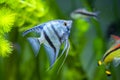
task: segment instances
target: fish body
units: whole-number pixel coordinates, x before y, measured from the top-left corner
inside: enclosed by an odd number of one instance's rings
[[[95,19],[98,15],[98,12],[90,12],[85,9],[78,9],[74,11],[73,11],[70,16],[74,19],[83,18],[95,17]]]
[[[120,58],[120,37],[113,35],[112,34],[112,38],[116,41],[115,42],[111,47],[104,55],[102,59],[102,61],[106,64],[113,61],[115,58]]]
[[[36,56],[39,52],[41,43],[42,45],[43,43],[46,50],[50,60],[50,67],[52,67],[56,60],[58,56],[61,45],[64,43],[64,47],[65,46],[61,54],[62,55],[66,50],[67,52],[66,51],[66,56],[67,56],[69,49],[70,45],[68,39],[70,32],[71,27],[72,25],[72,21],[70,20],[53,20],[48,22],[35,26],[35,27],[28,30],[23,33],[23,37],[24,36],[31,32],[36,32],[42,36],[35,38],[37,37],[32,37],[28,38],[28,39],[32,46],[33,50]]]
[[[120,63],[120,37],[114,35],[110,36],[113,38],[115,42],[110,48],[103,56],[102,60],[100,61],[98,61],[98,65],[102,65],[103,64],[107,65],[109,63],[113,62],[113,64],[116,68]],[[106,71],[106,74],[109,73],[108,75],[110,75],[110,71]]]

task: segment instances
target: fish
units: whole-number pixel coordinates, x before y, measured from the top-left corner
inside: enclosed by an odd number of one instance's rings
[[[43,44],[47,52],[48,58],[49,56],[50,64],[50,68],[52,68],[52,67],[58,58],[59,53],[60,55],[59,57],[65,53],[66,57],[65,58],[67,57],[69,51],[70,45],[68,38],[69,38],[70,32],[72,25],[72,20],[52,20],[47,22],[46,22],[38,25],[32,28],[27,30],[24,33],[23,31],[23,36],[25,36],[29,33],[31,32],[35,32],[41,36],[37,37],[28,37],[28,40],[32,46],[32,48],[34,52],[35,55],[37,56],[40,50],[41,43],[42,44]],[[60,54],[59,52],[62,45],[63,44],[64,46],[63,50]],[[66,54],[65,52],[66,50]]]
[[[83,9],[80,8],[78,9],[77,9],[70,14],[71,18],[75,19],[82,18],[87,18],[92,17],[97,18],[99,13],[100,12],[94,12],[86,11],[88,10],[81,8]]]
[[[111,49],[108,49],[106,53],[103,55],[102,59],[98,61],[98,66],[103,65],[101,64],[108,65],[109,63],[113,63],[113,64],[116,68],[120,63],[120,37],[115,35],[111,35],[111,37],[114,41],[114,44],[109,48]],[[109,77],[111,74],[112,73],[108,70],[106,70],[106,73]]]

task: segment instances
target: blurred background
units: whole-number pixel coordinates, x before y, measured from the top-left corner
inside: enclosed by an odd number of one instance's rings
[[[109,47],[110,35],[112,34],[120,36],[120,0],[0,0],[0,80],[120,80],[120,66],[117,67],[111,66],[110,69],[112,71],[112,75],[108,77],[105,73],[105,66],[97,66],[97,61],[101,59],[103,55],[110,46]],[[39,53],[37,57],[36,58],[33,52],[31,46],[27,40],[27,37],[22,37],[22,32],[39,24],[52,20],[56,20],[57,19],[63,19],[67,20],[71,19],[73,20],[73,24],[70,35],[69,39],[70,43],[70,50],[67,58],[59,73],[57,73],[58,69],[58,68],[61,64],[63,59],[64,59],[64,56],[59,60],[51,70],[47,71],[46,71],[49,66],[49,62],[44,47],[42,46]],[[83,8],[88,10],[89,11],[94,12],[99,11],[99,14],[97,19],[91,18],[88,20],[82,18],[74,19],[70,18],[70,13],[79,8]],[[62,47],[61,50],[63,49]]]

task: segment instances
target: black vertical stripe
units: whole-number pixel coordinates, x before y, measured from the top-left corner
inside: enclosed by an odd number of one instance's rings
[[[53,48],[55,53],[56,53],[56,49],[49,37],[47,35],[45,31],[43,31],[44,35],[45,35],[45,39],[48,41],[49,45]]]
[[[107,56],[111,54],[113,54],[111,53],[119,49],[120,49],[120,47],[116,48],[110,51],[103,57],[103,62]]]
[[[59,34],[55,29],[53,25],[51,25],[51,27],[57,36],[59,40],[60,44],[61,42],[61,36],[60,38]]]

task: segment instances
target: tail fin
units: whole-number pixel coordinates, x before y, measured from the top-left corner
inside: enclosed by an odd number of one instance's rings
[[[36,57],[38,53],[40,48],[40,43],[38,39],[39,38],[28,38],[28,40],[32,46],[32,48],[34,52],[34,53]]]
[[[96,12],[95,13],[96,18],[100,13],[100,11],[98,11]]]
[[[94,13],[94,19],[98,20],[99,18],[100,11],[98,11]]]
[[[38,32],[36,33],[40,33],[43,28],[44,25],[39,25],[35,26],[35,27],[28,30],[24,32],[23,31],[23,36],[24,36],[29,33],[33,31]]]

